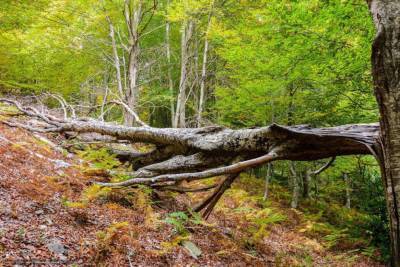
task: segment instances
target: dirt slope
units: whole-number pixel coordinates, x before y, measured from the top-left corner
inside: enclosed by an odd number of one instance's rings
[[[250,226],[240,212],[227,214],[221,207],[210,219],[209,224],[203,223],[193,226],[186,238],[176,234],[172,226],[161,221],[171,209],[171,205],[160,203],[168,208],[162,209],[144,202],[148,200],[148,196],[132,196],[129,202],[120,200],[117,193],[106,201],[92,200],[87,207],[76,207],[65,205],[65,200],[78,201],[82,198],[82,192],[90,183],[90,179],[82,173],[79,160],[55,151],[24,130],[10,128],[0,123],[0,265],[7,266],[151,266],[382,266],[361,255],[328,252],[318,241],[308,238],[296,229],[297,219],[295,211],[288,211],[286,215],[290,223],[275,224],[268,228],[268,235],[263,236],[256,245],[247,245],[245,232]],[[189,239],[201,249],[202,255],[196,259],[189,254],[188,250],[177,244],[183,239]],[[236,203],[229,194],[223,200],[223,206],[235,208]],[[180,195],[176,204],[183,205],[189,201],[188,197]]]

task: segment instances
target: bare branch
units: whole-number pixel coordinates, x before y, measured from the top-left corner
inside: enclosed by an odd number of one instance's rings
[[[58,101],[63,111],[64,119],[66,120],[68,117],[68,112],[66,107],[64,101],[63,101],[59,98],[52,94],[44,94],[46,95],[52,98],[53,98]]]
[[[213,185],[206,186],[195,188],[190,188],[175,186],[165,185],[167,186],[156,186],[158,185],[152,186],[152,187],[158,190],[163,191],[173,191],[181,193],[185,193],[192,192],[192,193],[197,192],[201,192],[210,190],[217,187],[217,183]]]
[[[336,158],[335,156],[333,157],[324,165],[319,169],[313,172],[312,175],[317,175],[321,173],[332,165],[333,161],[334,162]]]
[[[61,128],[55,128],[57,127],[49,128],[38,128],[29,126],[29,125],[16,122],[4,121],[0,121],[0,123],[2,123],[11,127],[15,127],[25,129],[32,132],[46,133],[53,132],[60,132]]]
[[[20,111],[26,115],[31,117],[35,117],[42,120],[48,124],[53,125],[59,126],[60,124],[59,122],[51,119],[47,116],[42,113],[38,112],[35,108],[31,107],[25,108],[18,102],[13,100],[2,98],[0,98],[0,102],[8,103],[9,104],[13,105]]]
[[[108,102],[113,103],[114,103],[122,106],[126,111],[132,115],[135,120],[135,122],[144,127],[149,127],[149,125],[143,122],[139,117],[136,112],[133,111],[127,104],[122,101],[113,100]]]
[[[103,186],[112,187],[119,187],[128,186],[136,184],[149,184],[149,185],[161,182],[176,181],[184,181],[182,180],[191,181],[198,180],[226,174],[234,174],[239,173],[244,170],[261,165],[268,162],[271,162],[280,158],[276,151],[272,151],[267,154],[263,156],[245,161],[239,162],[228,166],[217,168],[212,169],[200,172],[191,173],[171,174],[160,175],[152,178],[136,178],[130,179],[126,181],[117,183],[96,183]]]

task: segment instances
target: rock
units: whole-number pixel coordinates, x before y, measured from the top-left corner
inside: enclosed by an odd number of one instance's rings
[[[201,256],[202,252],[193,242],[187,240],[183,240],[181,244],[185,249],[187,249],[190,254],[193,258],[198,259],[199,256]]]
[[[54,161],[55,168],[67,168],[71,166],[71,164],[62,160],[54,160],[53,163]]]
[[[233,237],[232,230],[228,228],[224,228],[226,227],[222,228],[222,233],[228,237],[231,238]]]
[[[53,223],[51,219],[50,218],[46,218],[45,220],[48,226],[49,224],[49,226],[53,225]]]
[[[12,214],[12,210],[11,209],[7,207],[4,207],[0,209],[0,215],[10,216],[10,218]]]
[[[63,255],[60,255],[59,257],[60,261],[64,262],[67,261],[67,257]]]
[[[33,251],[37,249],[35,247],[31,245],[27,245],[26,248],[27,249],[30,251]]]
[[[53,239],[47,246],[48,250],[56,254],[64,254],[66,252],[66,248],[65,247],[61,242],[61,241],[57,239]]]
[[[36,215],[40,215],[44,213],[45,212],[41,209],[40,209],[36,211],[35,212]]]
[[[45,225],[40,225],[39,228],[40,230],[44,230],[48,227]]]
[[[26,209],[30,209],[35,207],[35,203],[32,201],[28,201],[24,203],[26,204],[24,205]]]

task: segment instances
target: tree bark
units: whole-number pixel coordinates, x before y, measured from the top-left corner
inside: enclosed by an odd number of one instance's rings
[[[176,108],[174,123],[173,127],[177,127],[182,128],[186,127],[186,91],[188,75],[189,50],[189,42],[192,36],[193,28],[193,21],[189,20],[182,23],[181,44],[181,70],[179,87],[179,91]]]
[[[400,1],[386,0],[370,0],[368,3],[376,29],[376,36],[372,48],[372,70],[375,94],[379,105],[380,114],[381,138],[380,146],[376,148],[380,159],[382,176],[384,184],[390,223],[390,227],[392,258],[392,265],[397,267],[400,266],[400,161]]]
[[[290,162],[289,165],[290,174],[292,181],[292,193],[291,208],[296,209],[298,205],[299,191],[300,191],[299,182],[298,176],[296,172],[294,162]]]

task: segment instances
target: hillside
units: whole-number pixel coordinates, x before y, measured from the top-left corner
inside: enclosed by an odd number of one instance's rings
[[[38,264],[42,266],[129,266],[234,266],[384,266],[363,255],[357,245],[346,247],[339,236],[334,243],[329,243],[321,231],[309,231],[316,222],[299,211],[289,209],[287,203],[282,199],[283,189],[276,186],[271,189],[271,201],[262,201],[262,181],[244,175],[223,198],[207,222],[195,215],[192,219],[178,211],[200,197],[174,194],[157,194],[146,188],[108,191],[91,185],[92,180],[105,178],[88,176],[88,163],[82,160],[78,156],[57,151],[42,140],[23,130],[10,127],[0,124],[0,263],[5,266],[21,265],[25,266]],[[201,249],[201,256],[190,256],[197,253]]]

